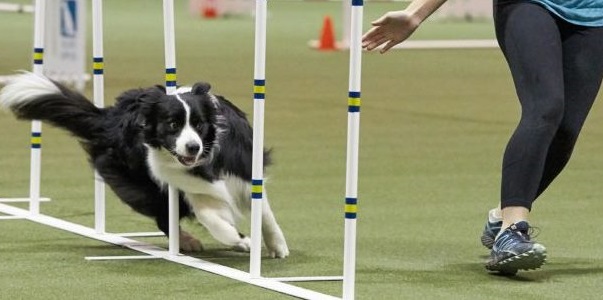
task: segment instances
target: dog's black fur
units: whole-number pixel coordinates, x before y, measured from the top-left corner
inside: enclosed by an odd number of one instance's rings
[[[120,199],[136,211],[154,219],[159,229],[168,235],[168,197],[166,183],[172,184],[179,189],[179,208],[181,218],[196,215],[199,220],[220,241],[239,250],[248,250],[248,239],[240,234],[237,241],[235,237],[222,238],[226,231],[232,231],[228,224],[234,226],[239,213],[240,202],[248,202],[251,177],[252,130],[243,112],[223,97],[211,94],[209,84],[201,82],[175,95],[168,95],[162,86],[128,90],[119,96],[114,106],[98,108],[82,95],[60,84],[30,73],[25,73],[9,84],[0,93],[0,104],[9,109],[20,119],[45,121],[70,132],[78,138],[88,155],[92,165]],[[283,257],[288,256],[288,250],[278,224],[268,224],[269,237],[265,237],[272,256]],[[198,241],[182,231],[181,243],[184,250],[197,250],[201,247]],[[203,209],[216,206],[221,206],[216,214],[206,214]],[[245,188],[230,184],[235,179],[247,184]],[[232,210],[232,218],[219,217],[228,209]],[[219,204],[205,205],[206,198],[210,202],[218,198]],[[264,160],[265,165],[269,163],[269,153],[265,151]],[[213,230],[211,223],[224,222]],[[199,190],[198,186],[209,187],[209,191]]]

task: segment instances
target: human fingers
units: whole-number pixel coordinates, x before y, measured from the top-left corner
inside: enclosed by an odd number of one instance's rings
[[[364,34],[361,39],[364,43],[364,41],[368,41],[374,39],[375,36],[379,34],[380,30],[379,27],[373,27]]]
[[[365,35],[362,39],[362,46],[365,47],[369,46],[370,44],[374,43],[378,40],[383,38],[384,36],[384,32],[382,29],[378,28],[373,28],[375,29],[371,31],[366,33]]]
[[[383,54],[385,53],[400,42],[392,40],[389,40],[383,47],[380,51],[381,54]]]
[[[384,35],[375,35],[370,39],[363,42],[362,46],[368,50],[372,50],[389,40],[389,39],[391,39]]]

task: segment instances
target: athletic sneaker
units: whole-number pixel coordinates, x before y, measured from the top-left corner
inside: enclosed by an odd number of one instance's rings
[[[530,270],[539,268],[546,262],[546,248],[542,245],[531,241],[529,233],[530,226],[527,222],[521,221],[506,228],[496,240],[492,249],[490,259],[486,264],[486,269],[493,271],[497,271],[503,274],[514,275],[519,270]]]
[[[502,225],[502,221],[490,222],[492,221],[488,220],[485,225],[484,229],[482,233],[481,240],[482,245],[489,249],[492,249],[493,245],[494,245],[496,236],[497,236],[501,229]]]

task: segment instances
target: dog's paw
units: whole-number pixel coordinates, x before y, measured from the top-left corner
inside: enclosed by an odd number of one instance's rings
[[[233,248],[235,251],[244,252],[248,252],[250,251],[251,243],[250,238],[246,236],[244,236],[237,244],[233,246]]]
[[[181,230],[180,233],[180,238],[179,240],[180,244],[180,248],[182,251],[189,252],[199,252],[203,250],[203,247],[200,241],[185,231]]]
[[[276,246],[268,247],[269,255],[272,258],[285,258],[289,256],[289,250],[287,244],[283,244]]]
[[[266,235],[265,240],[266,246],[268,250],[268,253],[271,258],[286,258],[289,254],[289,250],[286,242],[284,236],[280,233],[273,233],[275,234]]]

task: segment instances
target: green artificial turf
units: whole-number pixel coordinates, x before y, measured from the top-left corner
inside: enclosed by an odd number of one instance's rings
[[[602,172],[603,120],[600,103],[596,104],[568,168],[535,205],[531,221],[542,230],[537,239],[549,248],[549,262],[541,270],[522,273],[513,278],[489,275],[482,267],[488,253],[478,241],[487,210],[498,203],[501,154],[517,120],[519,110],[505,61],[497,48],[476,50],[416,50],[394,51],[385,55],[366,53],[363,57],[356,298],[360,299],[598,299],[603,291],[603,241],[597,228],[603,208]],[[318,37],[324,16],[331,15],[339,33],[341,3],[323,2],[275,1],[269,3],[267,54],[266,145],[273,148],[275,165],[269,169],[267,188],[275,214],[288,240],[292,256],[283,260],[263,260],[264,276],[305,276],[340,275],[342,270],[348,70],[348,51],[322,53],[308,48],[307,42]],[[85,256],[122,255],[134,252],[22,220],[0,220],[0,299],[290,299],[286,296],[162,260],[86,262]],[[182,85],[204,80],[251,115],[253,72],[253,19],[249,17],[209,20],[192,17],[186,10],[186,1],[178,1],[176,26],[178,79]],[[164,70],[161,1],[105,0],[105,66],[107,103],[125,89],[162,83]],[[62,131],[44,125],[43,144],[42,195],[53,199],[41,205],[43,213],[88,226],[93,226],[93,174],[77,141]],[[23,197],[29,192],[29,123],[16,121],[10,114],[0,113],[0,197]],[[30,68],[32,19],[30,15],[0,13],[0,75]],[[416,39],[493,38],[490,22],[465,23],[432,20],[417,32]],[[153,222],[132,212],[111,193],[107,195],[108,230],[112,232],[155,231]],[[192,220],[183,226],[201,238],[208,251],[196,256],[246,271],[249,263],[246,255],[227,251]],[[366,3],[364,28],[386,10],[404,6],[400,3]],[[316,282],[297,285],[340,297],[341,282]],[[163,237],[144,240],[166,247]]]

